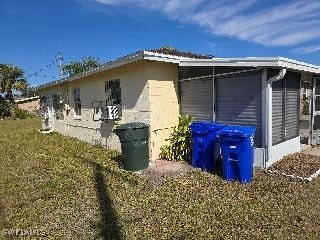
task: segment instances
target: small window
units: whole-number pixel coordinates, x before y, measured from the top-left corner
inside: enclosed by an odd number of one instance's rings
[[[107,105],[120,105],[121,103],[121,93],[120,80],[118,79],[119,80],[114,80],[106,81],[105,84],[105,91],[107,95]]]
[[[54,116],[56,120],[63,120],[64,118],[63,112],[64,106],[63,102],[64,102],[59,93],[56,93],[52,95],[53,102]]]
[[[73,92],[74,98],[74,111],[76,116],[81,116],[81,107],[80,92],[80,88],[75,88]]]

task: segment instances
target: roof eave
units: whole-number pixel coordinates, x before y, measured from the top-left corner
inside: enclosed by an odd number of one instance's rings
[[[147,60],[154,61],[158,61],[170,63],[174,63],[178,64],[183,60],[193,60],[192,58],[182,57],[173,55],[169,55],[165,54],[157,53],[149,51],[143,51],[144,55],[144,59]]]
[[[297,70],[305,72],[315,73],[316,74],[320,74],[320,66],[310,64],[304,63],[306,62],[301,62],[291,59],[280,57],[279,56],[278,62],[278,66],[280,67]]]
[[[240,67],[251,67],[272,66],[277,66],[277,58],[266,58],[268,59],[260,58],[215,58],[211,59],[202,59],[182,60],[179,65],[180,66],[221,66]]]
[[[95,74],[114,68],[134,62],[141,60],[157,61],[170,63],[174,63],[178,64],[182,60],[192,59],[190,58],[182,57],[170,55],[163,54],[147,51],[139,51],[137,52],[118,59],[110,62],[102,66],[86,72],[81,74],[76,75],[72,77],[60,80],[59,80],[42,85],[37,88],[39,90],[45,89],[50,87],[79,79]]]
[[[19,103],[24,102],[31,100],[36,100],[40,98],[39,96],[35,96],[33,97],[32,97],[21,99],[14,100],[15,103]]]
[[[74,76],[64,79],[51,82],[47,84],[42,85],[37,88],[39,90],[45,89],[50,87],[72,81],[76,80],[95,74],[114,68],[127,64],[137,61],[142,60],[144,57],[144,51],[139,51],[137,52],[118,59],[110,62],[99,67],[88,71],[84,73],[78,74]]]
[[[215,66],[238,67],[279,67],[320,74],[320,66],[309,64],[291,59],[286,58],[282,57],[257,57],[235,58],[223,58],[201,59],[197,59],[164,54],[148,51],[138,51],[138,52],[131,54],[110,62],[104,65],[94,69],[81,74],[76,75],[72,77],[60,80],[54,81],[40,86],[36,89],[41,90],[54,86],[86,77],[95,74],[111,69],[138,61],[142,60],[157,61],[162,62],[179,64],[179,66]]]
[[[181,60],[178,66],[213,66],[246,67],[278,67],[314,73],[319,74],[320,72],[320,66],[309,64],[291,59],[280,57],[250,57],[246,58],[224,58],[202,59],[197,59]]]

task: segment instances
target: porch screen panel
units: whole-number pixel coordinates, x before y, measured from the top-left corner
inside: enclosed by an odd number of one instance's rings
[[[197,78],[192,80],[182,81],[179,83],[180,93],[180,111],[182,115],[188,115],[193,116],[195,120],[212,120],[213,114],[213,94],[212,77],[207,77],[205,78]]]
[[[299,73],[289,72],[288,74],[287,72],[286,85],[286,97],[285,126],[285,138],[286,140],[299,136],[299,123],[300,115],[299,117],[300,90],[299,92],[300,84],[300,75]]]
[[[285,110],[284,105],[284,101],[283,81],[281,80],[272,83],[272,139],[273,145],[275,145],[283,141],[284,131],[284,118],[283,114]]]
[[[299,119],[300,90],[300,74],[293,72],[288,72],[283,79],[272,83],[272,139],[273,145],[280,143],[293,138],[299,136]],[[269,70],[269,77],[276,75],[280,70]]]
[[[256,126],[255,143],[255,147],[261,147],[262,143],[262,79],[261,81],[262,76],[261,71],[256,71],[254,72],[250,72],[239,74],[230,75],[225,77],[216,78],[216,121],[221,123],[239,125],[252,126]]]

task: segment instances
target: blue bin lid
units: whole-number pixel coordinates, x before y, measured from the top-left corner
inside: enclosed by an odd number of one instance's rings
[[[219,124],[218,124],[212,121],[194,121],[190,126],[192,132],[199,133],[207,133],[209,131],[215,131],[219,130],[225,127],[227,125]]]
[[[220,130],[218,134],[221,136],[237,136],[246,137],[250,137],[254,135],[256,130],[256,127],[246,126],[236,126],[234,125],[230,126],[231,125],[227,126],[221,130]]]

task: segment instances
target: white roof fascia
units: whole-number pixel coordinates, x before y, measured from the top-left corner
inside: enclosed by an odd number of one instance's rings
[[[179,64],[181,60],[192,60],[192,58],[183,57],[171,55],[164,54],[147,51],[144,51],[144,58],[145,60],[156,61],[166,62],[171,63],[175,63]]]
[[[283,67],[285,68],[297,70],[301,71],[314,73],[319,74],[320,72],[320,66],[315,65],[302,62],[291,59],[280,57],[279,56],[278,63],[279,67]]]
[[[90,75],[114,68],[127,64],[143,59],[143,52],[141,51],[134,53],[118,59],[107,63],[99,67],[88,71],[82,74],[77,75],[72,77],[66,80],[70,81],[84,77]]]
[[[138,52],[125,56],[113,61],[107,63],[99,67],[81,74],[79,74],[69,78],[55,81],[39,86],[39,89],[42,89],[59,84],[76,80],[91,75],[108,70],[114,68],[127,64],[141,60],[160,61],[160,62],[175,63],[177,64],[182,60],[192,59],[191,58],[175,56],[171,55],[157,53],[149,51],[138,51]]]
[[[277,66],[277,62],[278,58],[271,57],[269,58],[251,57],[247,57],[249,58],[224,58],[202,59],[181,60],[180,65],[181,66],[224,66],[243,67],[251,67],[272,66]]]
[[[76,75],[72,77],[60,80],[55,81],[39,86],[38,89],[43,89],[52,86],[76,80],[91,75],[111,69],[127,64],[141,60],[146,60],[180,64],[178,66],[214,66],[247,67],[279,67],[314,73],[319,74],[320,72],[320,66],[309,64],[286,58],[282,57],[257,57],[235,58],[223,58],[201,59],[197,59],[164,54],[148,51],[138,51],[138,52],[125,56],[113,61],[111,61],[99,67],[81,74]]]
[[[247,58],[224,58],[202,59],[195,59],[181,60],[179,66],[215,66],[250,67],[279,67],[291,69],[308,72],[319,74],[320,72],[320,66],[309,64],[302,62],[286,58],[280,57],[249,57]]]
[[[70,81],[72,81],[86,76],[101,72],[127,64],[143,59],[143,53],[144,52],[140,51],[139,52],[132,54],[126,56],[113,61],[107,63],[99,67],[88,71],[82,74],[77,75],[72,77],[68,79],[65,80]]]
[[[39,89],[43,89],[52,86],[59,84],[76,80],[88,76],[105,71],[111,69],[127,64],[141,60],[145,57],[143,51],[140,51],[135,53],[125,56],[113,61],[111,61],[97,68],[93,69],[81,74],[76,75],[72,77],[55,81],[39,86]]]
[[[26,101],[39,99],[39,96],[36,96],[27,98],[21,99],[20,99],[13,101],[16,103],[18,103]]]

